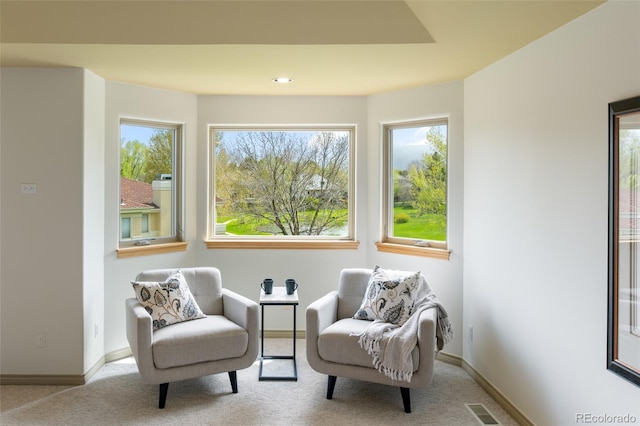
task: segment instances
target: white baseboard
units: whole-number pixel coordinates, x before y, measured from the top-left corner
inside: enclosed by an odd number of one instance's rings
[[[131,348],[127,347],[119,350],[117,350],[105,355],[105,363],[109,363],[115,361],[125,358],[126,358],[132,355],[132,353]]]
[[[438,352],[436,359],[443,362],[459,367],[462,367],[462,358],[458,356],[450,354],[443,352]]]
[[[2,374],[0,377],[0,385],[53,385],[76,386],[85,384],[85,379],[84,375],[32,375],[10,374]]]
[[[86,384],[91,377],[103,366],[107,363],[115,361],[127,357],[131,355],[131,349],[127,347],[110,353],[99,359],[85,374],[81,375],[24,375],[4,374],[0,375],[0,385],[52,385],[77,386]]]

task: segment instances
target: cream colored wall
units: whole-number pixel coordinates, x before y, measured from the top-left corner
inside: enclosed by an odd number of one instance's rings
[[[0,371],[4,374],[35,374],[81,375],[84,371],[84,289],[83,285],[85,240],[83,232],[86,217],[84,207],[85,156],[84,107],[84,71],[80,69],[36,69],[2,68],[0,72],[1,163],[0,170],[2,196],[0,278],[1,307],[0,312],[1,342]],[[20,194],[20,183],[36,183],[36,194]],[[36,333],[46,333],[46,347],[36,347]],[[102,281],[101,267],[95,280]]]
[[[158,216],[160,222],[159,225],[159,231],[161,236],[168,236],[172,235],[172,227],[173,223],[172,216],[172,181],[167,180],[163,181],[152,181],[153,189],[153,201],[160,209],[160,213]]]
[[[104,154],[105,142],[105,80],[89,71],[84,71],[84,85],[83,112],[84,122],[83,129],[84,135],[83,158],[83,192],[82,196],[83,212],[82,236],[83,240],[82,298],[83,302],[83,336],[84,360],[83,373],[89,371],[105,355],[104,344],[105,309],[104,302],[104,222],[105,182]]]
[[[599,415],[633,415],[640,420],[640,388],[606,370],[607,310],[608,102],[640,95],[640,2],[611,1],[465,80],[464,273],[464,326],[474,326],[474,340],[465,339],[464,358],[538,425],[564,425],[580,423],[575,416],[580,413]]]
[[[368,266],[378,264],[388,268],[408,270],[419,270],[424,274],[432,288],[447,309],[455,333],[454,340],[444,348],[444,352],[462,357],[462,292],[463,236],[462,232],[463,214],[463,82],[454,82],[376,95],[368,97],[368,125],[369,133],[367,162],[368,166],[368,187],[366,242],[369,248],[368,259]],[[448,189],[447,238],[451,255],[449,260],[445,260],[377,252],[374,243],[380,240],[382,230],[382,126],[388,123],[435,118],[448,118]]]

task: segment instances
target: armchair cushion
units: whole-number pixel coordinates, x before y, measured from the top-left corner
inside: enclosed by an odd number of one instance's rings
[[[153,330],[156,331],[164,327],[181,322],[195,319],[206,318],[198,305],[192,295],[188,285],[182,273],[178,271],[162,282],[152,282],[132,281],[132,283],[137,299],[151,316],[153,321]]]
[[[414,310],[416,299],[417,290],[419,286],[421,276],[420,272],[408,273],[386,270],[376,265],[372,273],[360,307],[353,317],[360,320],[380,320],[397,325],[403,325],[409,318]]]
[[[320,333],[317,344],[319,356],[325,361],[343,364],[347,360],[350,365],[355,365],[370,368],[372,367],[372,357],[358,344],[358,339],[354,339],[353,334],[361,334],[371,325],[370,321],[347,318],[335,322],[327,327]],[[413,367],[415,371],[419,368],[419,351],[417,347],[412,351]]]
[[[189,321],[161,329],[154,333],[154,340],[152,345],[153,359],[156,368],[163,369],[189,365],[203,362],[242,357],[246,353],[248,348],[249,336],[246,330],[225,317],[220,315],[212,315],[198,321]]]

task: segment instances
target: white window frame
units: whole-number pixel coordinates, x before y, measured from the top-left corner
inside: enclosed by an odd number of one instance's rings
[[[142,255],[186,250],[186,243],[184,239],[184,157],[184,137],[185,127],[184,123],[126,117],[120,117],[118,126],[119,146],[121,148],[121,125],[128,125],[173,130],[175,135],[172,150],[171,198],[171,235],[150,237],[145,235],[132,239],[122,240],[119,219],[118,234],[118,257],[129,257]],[[118,149],[118,180],[120,177],[121,157]],[[118,184],[118,199],[120,199],[120,184]],[[118,207],[118,217],[121,218],[121,211]]]
[[[382,221],[381,240],[376,244],[379,251],[448,259],[450,252],[448,248],[449,230],[449,167],[449,121],[447,117],[437,118],[389,123],[382,124],[382,144],[383,148],[382,163]],[[392,236],[394,219],[394,192],[393,146],[392,135],[393,130],[433,126],[446,124],[447,128],[447,195],[446,218],[446,240],[442,241],[404,237]]]
[[[208,126],[209,172],[209,185],[207,221],[207,235],[205,242],[208,248],[250,248],[254,249],[291,248],[351,249],[356,249],[359,244],[356,239],[356,189],[355,177],[356,173],[356,125],[351,124],[331,125],[276,125],[228,125],[212,124]],[[251,235],[237,236],[216,234],[216,211],[215,204],[216,196],[215,179],[215,135],[217,131],[313,131],[344,131],[349,132],[349,156],[348,165],[349,169],[348,198],[348,223],[346,236],[323,236],[283,235],[267,236]]]

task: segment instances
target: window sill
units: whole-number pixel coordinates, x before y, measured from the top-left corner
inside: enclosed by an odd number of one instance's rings
[[[441,249],[429,247],[422,247],[382,242],[377,242],[376,244],[378,251],[383,252],[419,256],[449,260],[451,251],[446,249]]]
[[[126,258],[159,254],[182,251],[186,251],[188,243],[186,242],[176,242],[172,243],[165,243],[153,245],[126,247],[117,249],[117,258]]]
[[[207,249],[350,249],[355,250],[359,248],[359,241],[340,241],[336,240],[328,241],[300,241],[292,240],[280,241],[268,240],[264,241],[254,240],[205,240]]]

